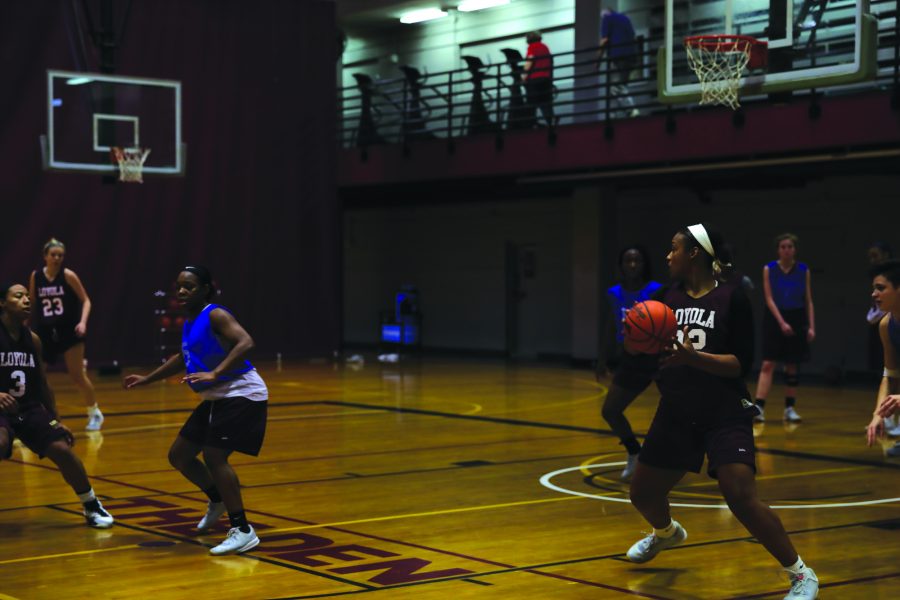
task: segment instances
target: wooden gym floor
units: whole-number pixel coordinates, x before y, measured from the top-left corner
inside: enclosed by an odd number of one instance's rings
[[[117,378],[95,379],[106,420],[102,433],[87,437],[80,397],[64,373],[50,374],[64,419],[78,434],[76,449],[117,525],[104,532],[85,527],[76,498],[53,467],[17,444],[12,459],[0,465],[0,598],[34,599],[67,598],[324,598],[371,594],[374,599],[502,598],[595,599],[618,598],[695,599],[782,598],[788,586],[777,565],[720,504],[717,488],[706,476],[687,476],[672,500],[697,506],[673,509],[691,536],[686,544],[641,567],[624,561],[624,552],[648,527],[627,502],[627,487],[617,480],[624,454],[598,414],[605,390],[588,371],[495,362],[429,360],[388,365],[369,363],[358,369],[323,365],[260,366],[271,392],[267,439],[259,458],[234,455],[248,513],[263,543],[243,556],[211,557],[206,552],[227,530],[199,536],[194,528],[206,499],[166,463],[167,448],[197,400],[175,380],[124,393]],[[819,573],[823,599],[898,598],[900,588],[900,461],[885,459],[881,448],[866,449],[863,430],[872,409],[874,391],[805,387],[797,408],[806,421],[790,430],[775,418],[780,402],[770,402],[769,421],[757,437],[760,491],[767,502],[776,505],[802,556]],[[637,432],[645,432],[658,400],[654,389],[640,397],[628,412]]]

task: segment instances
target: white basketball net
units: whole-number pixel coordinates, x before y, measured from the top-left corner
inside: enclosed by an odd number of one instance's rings
[[[122,149],[117,147],[113,149],[113,154],[119,166],[119,181],[135,183],[143,183],[142,172],[144,163],[151,151],[150,149],[134,148]]]
[[[685,43],[689,65],[698,77],[701,88],[700,104],[722,105],[737,109],[740,105],[738,98],[741,77],[750,60],[751,43],[741,40],[722,42]]]

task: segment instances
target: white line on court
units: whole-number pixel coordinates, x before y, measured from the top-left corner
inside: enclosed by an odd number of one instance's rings
[[[625,461],[577,466],[557,470],[543,475],[540,479],[540,483],[549,489],[565,494],[613,502],[630,504],[630,500],[626,498],[619,498],[596,494],[591,494],[565,488],[558,486],[550,481],[556,476],[578,470],[596,468],[615,467],[625,465]],[[839,508],[885,504],[900,502],[900,498],[887,498],[874,500],[851,502],[792,505],[770,505],[771,509],[802,509]],[[728,509],[727,504],[700,504],[671,502],[671,507],[715,509]]]

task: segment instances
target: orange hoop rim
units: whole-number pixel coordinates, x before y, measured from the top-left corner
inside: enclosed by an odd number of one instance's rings
[[[760,48],[767,48],[767,42],[761,41],[751,36],[730,34],[709,34],[685,37],[684,42],[685,46],[702,48],[708,50],[731,51],[746,51],[755,47]]]
[[[768,50],[768,43],[757,39],[751,36],[731,34],[707,34],[703,35],[691,36],[684,38],[684,44],[686,48],[693,48],[709,52],[740,52],[748,55],[748,67],[752,69],[767,66]]]

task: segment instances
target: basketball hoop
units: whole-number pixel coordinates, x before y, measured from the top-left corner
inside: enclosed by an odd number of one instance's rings
[[[684,38],[684,43],[687,53],[689,65],[699,79],[701,88],[701,97],[700,104],[715,104],[728,106],[734,109],[739,108],[738,93],[744,68],[755,68],[765,66],[767,61],[767,43],[759,41],[752,37],[740,35],[701,35]]]
[[[118,163],[119,169],[119,181],[134,183],[142,183],[142,171],[144,162],[151,151],[150,149],[136,148],[125,148],[113,147],[111,150],[112,157]]]

